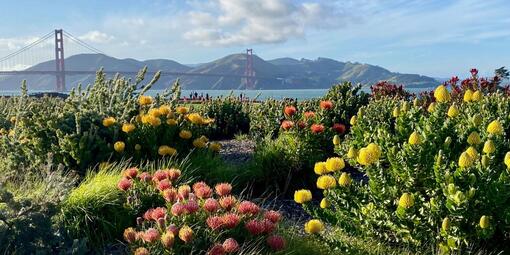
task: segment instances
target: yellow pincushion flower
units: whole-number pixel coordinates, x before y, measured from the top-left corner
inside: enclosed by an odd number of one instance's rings
[[[481,139],[478,133],[474,131],[471,133],[470,134],[467,139],[468,144],[473,145],[477,145],[481,143]]]
[[[487,127],[487,132],[491,134],[497,135],[501,135],[502,134],[504,130],[502,125],[501,124],[498,120],[493,120]]]
[[[467,89],[469,90],[466,90],[463,97],[463,101],[466,102],[470,102],[472,100],[473,92],[471,89]]]
[[[313,219],[305,223],[305,232],[309,234],[316,234],[321,232],[324,230],[324,226],[322,222],[319,220],[317,219]]]
[[[188,108],[181,106],[176,108],[176,112],[180,114],[186,114],[188,112]]]
[[[161,156],[172,156],[176,154],[177,152],[177,150],[176,149],[166,145],[163,145],[158,148],[158,154]]]
[[[160,125],[161,125],[161,119],[157,117],[152,117],[154,116],[148,115],[150,116],[148,120],[148,122],[151,126],[156,127]]]
[[[343,172],[340,177],[338,181],[340,187],[346,187],[350,185],[352,181],[350,174]]]
[[[167,116],[170,115],[171,111],[171,107],[167,105],[163,105],[159,107],[159,112],[163,115]]]
[[[380,147],[376,144],[374,143],[370,143],[366,148],[373,152],[376,156],[378,160],[381,155],[381,151]]]
[[[314,172],[318,175],[322,175],[328,173],[327,167],[326,166],[326,162],[317,162],[316,164],[315,162],[314,168]]]
[[[302,204],[307,202],[311,200],[312,199],[312,195],[310,191],[311,190],[302,189],[300,190],[295,191],[294,195],[294,199],[296,203]]]
[[[162,114],[159,109],[160,108],[151,108],[150,110],[149,108],[148,114],[154,117],[159,118],[161,115],[162,117]]]
[[[152,104],[153,100],[154,99],[150,96],[141,95],[139,98],[139,104],[143,106],[146,105]]]
[[[179,137],[186,140],[191,138],[192,136],[192,135],[191,131],[187,130],[183,130],[179,132]]]
[[[125,143],[121,141],[117,141],[114,145],[114,150],[119,153],[122,153],[124,151],[125,147]]]
[[[414,145],[419,145],[423,142],[422,141],[421,137],[418,132],[414,131],[410,136],[408,140],[409,144]]]
[[[466,152],[464,152],[460,155],[458,163],[459,167],[464,168],[466,168],[472,166],[474,162],[474,159]]]
[[[328,189],[336,187],[336,181],[334,177],[330,175],[321,175],[317,180],[317,184],[316,182],[317,188],[325,190],[326,189]]]
[[[455,105],[451,105],[448,110],[447,115],[452,118],[453,118],[459,115],[459,110],[457,106]]]
[[[358,155],[358,151],[353,147],[350,147],[347,154],[347,157],[351,159],[355,159]]]
[[[214,152],[219,152],[221,149],[221,144],[217,142],[212,142],[211,144],[210,142],[209,149],[210,150]]]
[[[200,125],[204,123],[204,121],[202,117],[201,118],[200,114],[196,113],[192,113],[187,115],[187,119],[192,123],[198,125]]]
[[[446,102],[450,100],[450,94],[449,92],[444,85],[441,85],[437,87],[434,92],[434,96],[436,100],[436,101],[441,102]]]
[[[372,164],[378,160],[381,154],[381,151],[378,145],[372,143],[367,146],[367,147],[360,149],[358,154],[357,161],[361,164],[367,166]]]
[[[411,208],[414,204],[414,199],[412,195],[406,192],[407,193],[402,194],[402,195],[399,200],[399,204],[398,202],[399,207],[406,208],[406,209]]]
[[[430,103],[430,104],[427,109],[428,112],[431,113],[435,111],[436,104],[437,103],[434,102]]]
[[[473,160],[477,160],[479,156],[479,155],[476,149],[472,146],[470,146],[466,151],[466,152]]]
[[[399,107],[396,107],[393,109],[392,116],[396,118],[399,116],[400,116],[400,111]]]
[[[333,158],[328,158],[326,161],[326,167],[329,172],[335,172],[341,170],[345,167],[345,163],[343,159],[339,157],[331,157]]]
[[[327,208],[331,206],[331,203],[325,198],[323,198],[320,203],[320,207],[323,209]]]
[[[355,125],[357,121],[357,117],[356,116],[352,116],[350,120],[350,125],[353,126]]]
[[[104,119],[103,120],[102,122],[103,126],[108,127],[109,127],[115,124],[116,122],[115,118],[113,117],[108,117]]]
[[[202,148],[206,147],[206,142],[203,141],[205,140],[198,138],[196,139],[194,139],[194,141],[192,143],[194,147],[198,148]]]
[[[178,122],[174,119],[167,119],[166,123],[168,124],[166,125],[173,126],[174,126],[178,124]]]
[[[341,141],[340,138],[340,136],[339,135],[335,135],[333,138],[333,144],[335,145],[339,145]]]
[[[482,100],[483,96],[482,92],[479,90],[475,91],[472,95],[471,99],[474,103],[475,102]]]
[[[488,216],[484,215],[480,218],[479,224],[480,228],[485,229],[489,227],[490,225],[490,221]]]
[[[510,152],[508,152],[505,154],[504,161],[504,162],[508,169],[510,169]]]
[[[445,217],[442,222],[442,229],[443,231],[447,231],[449,229],[451,221],[448,217]]]
[[[129,133],[135,130],[135,125],[130,123],[124,123],[122,127],[122,131],[126,133]]]

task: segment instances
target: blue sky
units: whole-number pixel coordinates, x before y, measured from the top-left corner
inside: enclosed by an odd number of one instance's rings
[[[484,75],[492,74],[493,69],[510,65],[510,1],[506,0],[392,0],[209,0],[142,0],[78,1],[60,0],[46,1],[26,0],[22,1],[4,1],[0,10],[2,21],[0,28],[0,57],[14,51],[56,28],[62,28],[114,57],[143,59],[168,58],[184,63],[196,63],[207,62],[228,54],[241,52],[248,47],[264,59],[287,57],[314,59],[320,57],[379,65],[393,71],[405,73],[417,73],[434,77],[467,76],[469,68],[478,67]],[[51,56],[51,43],[45,46]],[[67,55],[75,53],[70,46]]]

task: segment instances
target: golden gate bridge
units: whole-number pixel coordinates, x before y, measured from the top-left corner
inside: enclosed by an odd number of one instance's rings
[[[95,74],[97,71],[81,70],[67,70],[65,67],[64,42],[72,43],[80,48],[92,53],[108,55],[86,42],[62,29],[56,29],[12,53],[0,58],[0,76],[15,75],[21,76],[28,75],[52,75],[56,77],[55,92],[66,92],[66,76]],[[235,78],[240,78],[244,85],[245,89],[255,89],[257,79],[264,79],[264,77],[256,77],[253,65],[253,49],[246,49],[246,62],[244,74],[240,75],[237,74],[215,73],[180,72],[160,70],[162,76],[174,76],[178,77],[185,76],[201,76]],[[47,51],[48,46],[53,39],[54,47],[54,54],[55,70],[32,70],[28,67],[36,64],[37,55],[42,55],[34,51],[42,49]],[[136,75],[138,71],[115,70],[113,71],[102,71],[106,74]],[[151,76],[157,72],[151,71],[146,73]]]

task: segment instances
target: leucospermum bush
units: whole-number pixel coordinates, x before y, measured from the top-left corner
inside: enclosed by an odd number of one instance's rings
[[[365,175],[366,179],[353,179],[347,171],[331,172],[324,163],[317,163],[315,171],[318,175],[317,187],[325,189],[320,208],[313,208],[306,202],[312,198],[297,199],[318,218],[352,233],[375,236],[390,243],[402,243],[420,248],[433,242],[440,253],[458,252],[486,242],[495,244],[508,238],[510,222],[510,152],[509,134],[510,114],[510,99],[500,93],[480,93],[465,91],[462,97],[452,97],[450,92],[442,85],[433,92],[435,101],[432,107],[415,103],[387,99],[375,100],[361,109],[351,122],[353,126],[345,141],[341,142],[336,151],[341,159]]]
[[[279,212],[264,210],[251,201],[243,200],[231,194],[232,186],[228,183],[220,183],[212,188],[204,182],[197,182],[190,186],[185,184],[178,186],[168,179],[168,173],[158,172],[151,176],[142,178],[153,182],[158,188],[160,196],[165,199],[165,203],[147,210],[136,219],[137,226],[124,229],[124,238],[134,254],[192,254],[197,252],[211,254],[236,254],[248,249],[252,251],[263,252],[280,251],[286,249],[286,240],[278,232],[278,225],[282,217]],[[126,177],[124,180],[126,185],[119,183],[121,189],[129,192],[132,181]]]

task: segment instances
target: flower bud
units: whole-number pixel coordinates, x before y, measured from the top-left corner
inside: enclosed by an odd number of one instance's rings
[[[489,161],[489,157],[487,155],[483,155],[481,161],[482,166],[484,167],[488,167],[490,162]]]
[[[335,135],[333,138],[333,144],[335,145],[339,145],[340,143],[340,139],[339,135]]]
[[[442,222],[442,229],[443,231],[447,231],[449,229],[451,221],[448,217],[445,217]]]
[[[479,224],[480,228],[485,229],[489,227],[490,225],[490,221],[488,216],[483,215],[480,219]]]

